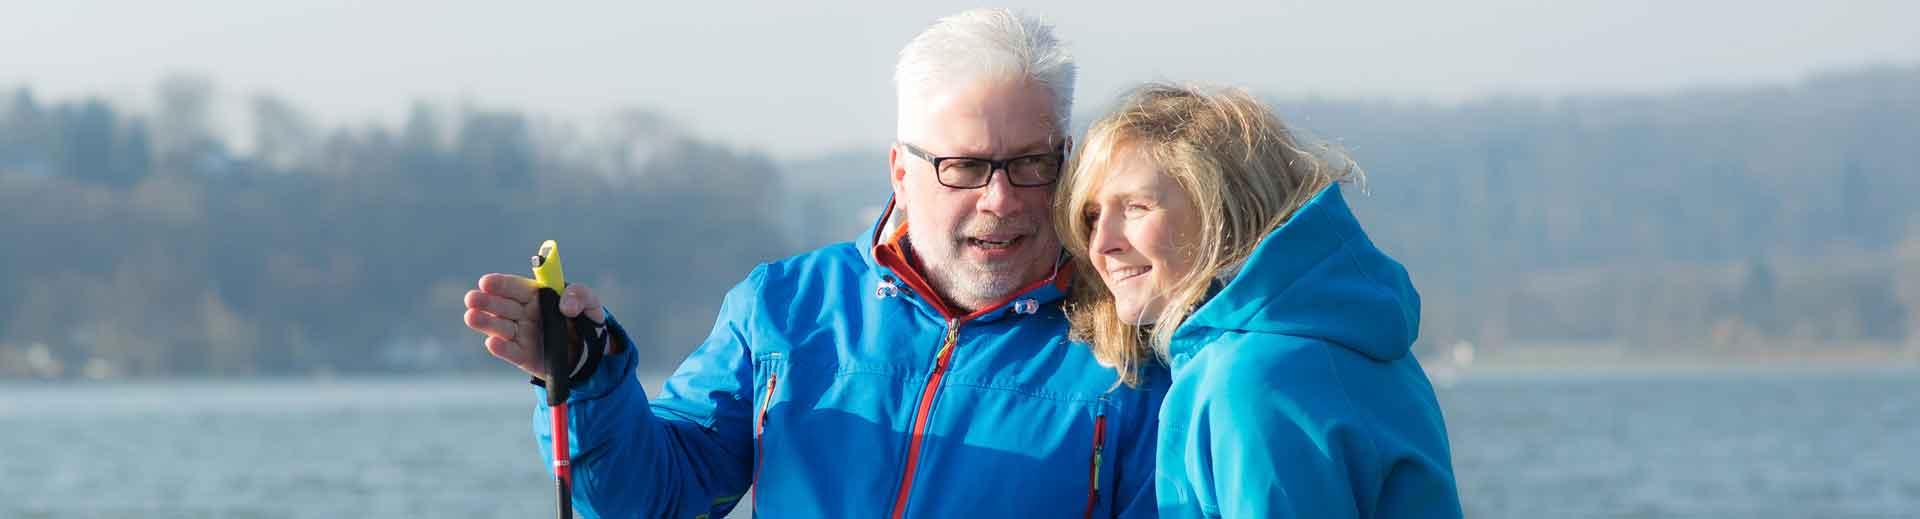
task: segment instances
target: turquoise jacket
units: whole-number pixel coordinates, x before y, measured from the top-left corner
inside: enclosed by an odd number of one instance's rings
[[[1151,373],[1142,390],[1118,385],[1115,371],[1096,363],[1089,350],[1066,340],[1067,323],[1059,307],[1066,271],[1032,285],[998,305],[966,314],[945,307],[910,266],[901,231],[882,241],[877,227],[861,244],[843,243],[759,266],[725,296],[710,336],[679,367],[660,394],[648,395],[635,379],[637,349],[618,326],[610,327],[629,347],[608,359],[568,398],[575,509],[583,517],[721,518],[752,488],[756,515],[775,517],[874,518],[1152,517],[1156,510],[1152,486],[1155,413],[1166,388],[1166,372]],[[544,456],[552,449],[543,389],[537,389],[534,428]]]
[[[1372,245],[1334,185],[1319,194],[1260,244],[1243,268],[1178,329],[1169,350],[1174,379],[1159,417],[1157,496],[1162,517],[1295,518],[1461,518],[1442,413],[1430,383],[1409,350],[1417,334],[1420,300],[1404,268]]]

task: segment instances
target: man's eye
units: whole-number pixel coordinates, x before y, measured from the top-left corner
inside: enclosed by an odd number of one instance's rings
[[[1059,164],[1059,160],[1053,156],[1040,156],[1036,157],[1025,157],[1015,161],[1014,165],[1021,168],[1044,169],[1056,168]]]
[[[965,172],[973,172],[983,168],[985,163],[982,161],[967,159],[952,159],[943,162],[943,167],[949,170]]]

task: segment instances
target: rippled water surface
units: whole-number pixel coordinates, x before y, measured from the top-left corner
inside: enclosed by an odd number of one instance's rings
[[[295,381],[0,384],[0,517],[500,517],[551,517],[554,495],[530,436],[532,395],[521,381],[503,378]],[[1488,518],[1610,517],[1920,518],[1920,372],[1893,370],[1615,374],[1467,374],[1440,388],[1468,516]]]

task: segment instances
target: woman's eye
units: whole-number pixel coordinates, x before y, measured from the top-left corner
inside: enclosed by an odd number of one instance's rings
[[[1139,215],[1144,213],[1150,208],[1143,204],[1129,204],[1124,208],[1128,215]]]

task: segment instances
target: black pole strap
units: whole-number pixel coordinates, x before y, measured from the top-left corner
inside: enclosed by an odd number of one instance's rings
[[[543,327],[543,356],[549,363],[549,379],[564,371],[567,375],[563,391],[570,393],[572,387],[582,384],[593,375],[606,353],[605,349],[612,338],[609,326],[595,323],[583,315],[571,319],[571,329],[565,332],[566,340],[556,341],[547,337],[551,331]],[[531,377],[529,383],[549,389],[548,405],[552,406],[565,401],[565,395],[555,399],[553,385],[546,379]],[[574,346],[559,354],[565,356],[556,358],[554,348],[546,347],[547,344],[567,344],[570,340]],[[543,322],[550,318],[543,310]],[[551,366],[565,366],[557,370]],[[550,291],[542,288],[542,293]]]

